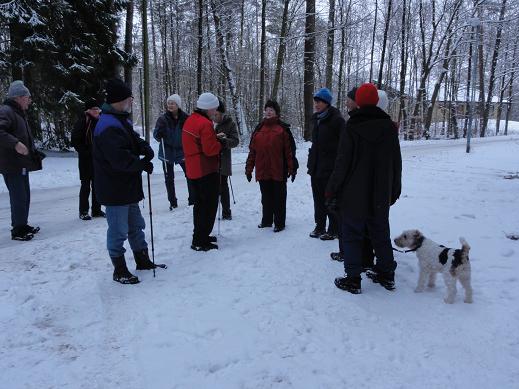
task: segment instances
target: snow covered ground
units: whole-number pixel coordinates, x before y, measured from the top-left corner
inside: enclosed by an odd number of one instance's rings
[[[311,184],[302,167],[294,184],[289,183],[287,229],[279,234],[255,227],[260,219],[260,197],[258,184],[246,182],[243,172],[244,153],[235,154],[233,221],[220,223],[219,250],[200,254],[189,249],[192,227],[184,177],[177,175],[179,208],[169,213],[160,167],[152,180],[156,259],[169,265],[167,271],[158,271],[155,280],[150,272],[138,272],[142,282],[135,286],[122,286],[111,281],[111,266],[105,249],[106,221],[81,222],[77,217],[77,175],[75,158],[47,158],[44,171],[32,174],[33,195],[30,222],[43,228],[31,243],[10,241],[8,193],[0,192],[0,388],[127,388],[145,389],[238,388],[516,388],[519,377],[519,242],[506,239],[505,233],[519,233],[519,179],[503,179],[507,174],[519,172],[519,137],[474,139],[472,154],[464,153],[464,141],[440,141],[403,144],[404,171],[402,196],[391,212],[392,236],[408,228],[418,228],[435,241],[456,248],[462,235],[470,242],[475,304],[464,304],[460,292],[454,305],[443,304],[445,289],[441,281],[435,289],[416,295],[417,265],[414,254],[397,254],[397,290],[391,293],[365,279],[362,295],[353,296],[334,287],[333,278],[342,274],[342,264],[329,260],[329,252],[336,250],[337,242],[324,242],[307,237],[313,226]],[[306,151],[300,150],[299,159],[304,167]],[[147,201],[142,212],[148,214]]]

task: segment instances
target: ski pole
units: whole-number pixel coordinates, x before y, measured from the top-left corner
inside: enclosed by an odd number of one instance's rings
[[[231,176],[227,177],[229,178],[229,182],[232,196],[233,200],[233,204],[235,205],[236,204],[233,188],[232,183]]]
[[[151,189],[150,179],[150,175],[151,174],[147,173],[148,194],[149,212],[150,223],[151,239],[152,253],[153,271],[153,276],[155,279],[155,269],[154,250],[154,238],[153,225],[152,210]]]

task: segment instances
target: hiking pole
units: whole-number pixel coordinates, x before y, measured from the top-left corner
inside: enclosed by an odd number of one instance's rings
[[[155,279],[155,270],[154,249],[154,237],[153,226],[152,207],[151,192],[150,175],[151,174],[147,173],[148,194],[149,211],[150,223],[151,239],[152,253],[153,271],[153,276]]]
[[[232,183],[231,176],[227,177],[229,178],[229,182],[232,196],[233,200],[233,204],[235,205],[236,204],[233,188]]]

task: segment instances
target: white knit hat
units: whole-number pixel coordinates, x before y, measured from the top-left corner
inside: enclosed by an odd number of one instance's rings
[[[387,113],[388,106],[389,104],[388,97],[386,92],[382,90],[378,90],[379,102],[378,100],[377,107],[378,107]]]
[[[206,92],[200,95],[197,101],[197,108],[205,110],[216,109],[219,105],[219,101],[217,97],[211,93]]]
[[[177,94],[173,94],[167,98],[167,103],[171,102],[175,102],[178,108],[181,108],[182,101],[181,97]]]

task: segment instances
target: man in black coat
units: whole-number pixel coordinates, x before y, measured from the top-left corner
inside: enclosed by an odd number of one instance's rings
[[[322,240],[332,240],[337,238],[338,230],[337,221],[335,216],[327,210],[325,203],[325,189],[334,168],[340,136],[345,127],[345,121],[339,110],[331,105],[332,97],[331,93],[327,88],[323,88],[314,94],[314,107],[312,141],[312,145],[309,150],[308,161],[308,173],[311,177],[311,182],[314,205],[314,213],[315,227],[309,236],[313,238],[319,238]],[[326,221],[328,217],[328,230],[326,230]]]
[[[335,168],[326,187],[326,198],[331,199],[335,198],[340,211],[344,256],[345,276],[334,280],[337,287],[355,294],[361,292],[361,282],[363,241],[368,233],[373,245],[377,259],[375,267],[367,273],[368,277],[390,290],[394,289],[394,272],[397,265],[394,259],[390,237],[389,218],[389,209],[400,196],[402,163],[397,130],[390,117],[376,105],[378,101],[377,88],[371,84],[363,84],[356,92],[356,102],[360,109],[352,111],[344,133],[340,140]]]
[[[29,172],[41,170],[42,166],[41,161],[44,155],[36,149],[31,131],[27,121],[26,112],[31,102],[31,95],[28,89],[21,80],[16,80],[10,85],[5,102],[0,108],[0,173],[2,174],[9,193],[11,210],[11,236],[13,240],[26,241],[30,240],[41,228],[28,225],[28,218],[30,203],[30,195]]]
[[[90,98],[85,102],[84,111],[74,126],[71,136],[71,143],[78,153],[78,164],[81,186],[79,196],[79,218],[82,220],[91,220],[89,213],[90,206],[89,201],[90,193],[92,193],[92,217],[104,217],[105,215],[96,197],[95,192],[93,176],[94,172],[92,150],[94,128],[96,127],[99,117],[101,111],[95,99]]]
[[[124,243],[127,238],[134,255],[137,270],[145,270],[166,266],[153,264],[148,255],[148,248],[144,233],[145,223],[138,204],[144,197],[142,186],[142,171],[151,174],[153,170],[152,160],[155,155],[149,144],[138,135],[133,129],[133,125],[129,118],[132,107],[133,99],[132,92],[120,79],[110,79],[106,85],[106,102],[102,107],[102,113],[94,131],[93,151],[94,161],[94,176],[96,196],[99,202],[106,206],[106,216],[108,225],[107,238],[107,247],[114,267],[113,280],[125,284],[135,284],[139,282],[138,278],[130,273],[126,265]]]

